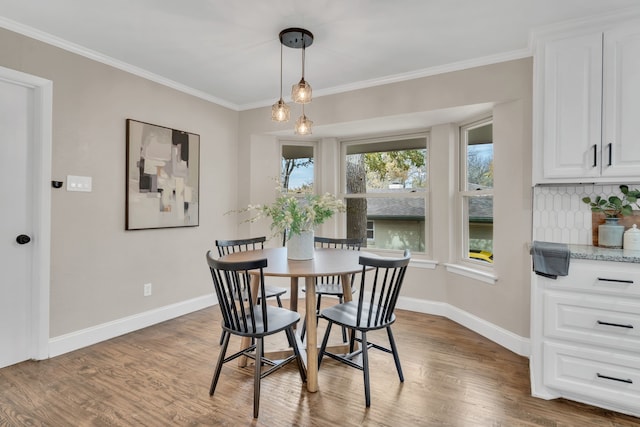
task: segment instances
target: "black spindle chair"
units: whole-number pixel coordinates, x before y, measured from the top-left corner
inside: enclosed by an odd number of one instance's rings
[[[366,407],[370,407],[370,380],[368,351],[371,347],[392,354],[400,381],[404,382],[404,378],[397,349],[391,328],[396,318],[394,312],[400,291],[410,259],[410,252],[406,249],[402,258],[373,258],[361,256],[359,262],[363,267],[358,300],[335,305],[321,311],[320,317],[327,320],[328,324],[319,353],[318,367],[324,355],[363,371]],[[326,351],[329,336],[334,323],[351,330],[350,353],[346,355],[334,354]],[[369,342],[367,338],[367,332],[384,328],[387,332],[390,348]],[[361,344],[359,349],[355,351],[354,340]],[[360,332],[360,338],[356,338],[356,331]]]
[[[254,379],[254,402],[253,417],[258,418],[260,395],[260,380],[291,361],[296,360],[303,384],[307,379],[294,335],[293,327],[301,318],[297,312],[267,304],[263,270],[267,265],[267,259],[242,262],[225,262],[214,259],[209,251],[206,256],[211,273],[222,316],[222,327],[225,333],[209,392],[212,397],[219,379],[223,364],[244,355],[255,360]],[[284,331],[294,354],[282,360],[273,361],[264,357],[263,338]],[[251,338],[252,345],[230,356],[225,357],[231,335]],[[252,273],[259,275],[259,291],[257,301],[252,300],[251,292],[247,292],[247,299],[238,299],[237,295],[249,288]],[[263,366],[268,367],[263,372]]]
[[[340,275],[330,276],[317,277],[315,285],[316,301],[316,316],[319,316],[322,298],[323,295],[337,297],[339,302],[342,303],[344,295]],[[318,248],[329,248],[355,250],[359,251],[363,243],[364,239],[360,238],[332,238],[315,236],[314,239],[315,246]],[[306,316],[302,325],[301,336],[303,340],[306,332]],[[351,275],[351,290],[354,291],[354,283],[355,275]],[[347,342],[346,331],[344,327],[342,332],[343,338],[343,342]],[[306,292],[305,288],[302,292]]]
[[[232,253],[253,250],[263,249],[266,238],[265,236],[251,238],[231,240],[216,240],[215,245],[217,248],[219,256],[227,255]],[[278,307],[283,307],[281,299],[281,296],[287,292],[287,289],[280,287],[267,286],[265,289],[266,298],[275,298],[278,305]],[[247,289],[243,289],[242,298],[246,298]],[[220,345],[223,341],[225,332],[223,331],[220,338]]]

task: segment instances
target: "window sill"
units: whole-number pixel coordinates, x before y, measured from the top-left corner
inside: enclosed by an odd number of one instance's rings
[[[438,262],[434,260],[421,259],[417,258],[412,258],[409,265],[412,267],[426,269],[435,269],[438,264]]]
[[[418,253],[416,254],[412,253],[410,262],[409,266],[416,268],[427,269],[435,269],[439,263],[438,261],[424,258],[426,254],[422,253]],[[402,256],[402,251],[393,251],[381,249],[369,248],[364,248],[360,249],[364,252],[369,252],[378,255],[382,257],[391,257],[393,258]]]
[[[493,285],[497,282],[498,278],[494,274],[476,269],[460,265],[454,264],[445,263],[446,270],[452,273],[457,274],[474,279]]]

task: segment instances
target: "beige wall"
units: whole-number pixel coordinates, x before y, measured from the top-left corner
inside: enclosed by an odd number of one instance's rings
[[[54,89],[52,179],[66,181],[66,174],[93,176],[92,193],[73,193],[52,189],[51,307],[50,334],[51,338],[211,293],[210,279],[203,258],[215,238],[231,238],[256,233],[268,233],[268,225],[239,226],[239,217],[224,215],[225,211],[271,199],[274,185],[268,178],[278,174],[278,145],[272,133],[283,129],[270,121],[268,107],[238,113],[91,60],[4,30],[0,30],[0,65],[52,80]],[[454,233],[450,209],[453,193],[455,138],[456,124],[431,124],[431,157],[448,160],[431,163],[431,177],[442,177],[445,185],[433,186],[430,201],[434,226],[428,232],[430,240],[439,242],[433,248],[433,258],[441,262],[435,270],[412,268],[408,273],[404,296],[428,301],[445,302],[525,338],[529,336],[529,263],[526,247],[531,231],[531,210],[530,181],[532,62],[529,58],[313,99],[308,113],[317,124],[340,124],[488,102],[497,104],[494,110],[496,219],[495,242],[497,285],[489,285],[446,272],[442,263],[450,261]],[[196,133],[201,135],[200,226],[195,228],[124,231],[125,145],[125,120],[129,118]],[[338,191],[337,140],[342,135],[332,135],[318,151],[329,164],[318,177],[325,191]],[[153,282],[153,297],[142,297],[142,284]],[[322,234],[340,231],[335,221],[322,226]]]
[[[451,208],[455,192],[455,158],[457,139],[457,124],[431,123],[430,155],[432,226],[429,232],[433,244],[431,257],[440,263],[435,270],[411,268],[403,291],[403,296],[449,304],[522,337],[529,337],[529,256],[527,248],[531,233],[531,129],[532,61],[528,58],[345,93],[316,98],[306,110],[316,125],[343,124],[483,103],[494,103],[495,197],[494,213],[496,221],[494,241],[496,285],[492,285],[445,271],[443,263],[452,261],[455,252],[451,242],[456,238],[454,216]],[[278,164],[278,140],[275,133],[283,129],[282,125],[271,123],[268,107],[241,112],[240,119],[239,150],[240,158],[249,159],[249,165],[264,165],[242,170],[238,176],[240,205],[269,201],[273,195],[273,186],[266,177],[277,176],[277,169],[269,166]],[[328,167],[335,171],[339,160],[337,148],[330,148],[342,135],[336,134],[329,138],[323,137],[319,142],[323,152],[331,152],[334,156],[323,156],[322,161],[331,163]],[[322,176],[322,191],[336,191],[339,187],[336,181]],[[241,232],[249,234],[266,230],[264,225],[255,224]],[[334,224],[323,228],[322,233],[340,232],[340,227]],[[367,127],[362,127],[362,135],[370,134]]]
[[[68,192],[64,189],[52,189],[52,217],[50,336],[54,337],[212,293],[211,279],[203,257],[215,237],[235,228],[236,222],[222,213],[236,206],[235,178],[237,159],[236,149],[238,113],[91,60],[5,30],[0,30],[0,66],[39,76],[53,81],[53,144],[52,179],[66,181],[66,175],[92,176],[93,191],[89,193]],[[125,121],[127,117],[195,133],[201,136],[200,226],[192,228],[124,231],[125,194]],[[153,282],[153,296],[143,298],[143,283]]]

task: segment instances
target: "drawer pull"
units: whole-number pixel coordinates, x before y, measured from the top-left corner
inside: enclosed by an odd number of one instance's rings
[[[596,322],[600,325],[611,326],[623,328],[632,329],[635,327],[632,325],[619,324],[601,321],[599,320]]]
[[[615,282],[622,283],[626,283],[633,284],[634,282],[633,280],[629,280],[615,279],[604,278],[598,277],[597,279],[600,281]]]
[[[597,377],[603,379],[604,379],[621,382],[629,384],[633,384],[633,381],[630,379],[625,379],[612,377],[600,374],[601,373],[597,373]]]

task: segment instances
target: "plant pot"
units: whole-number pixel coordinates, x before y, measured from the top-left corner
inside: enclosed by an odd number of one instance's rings
[[[625,226],[618,224],[618,218],[605,218],[605,223],[598,226],[598,244],[600,247],[611,248],[622,248],[623,238]]]
[[[309,260],[314,258],[314,233],[313,229],[308,231],[303,231],[298,234],[292,234],[287,242],[287,258],[293,260]]]

